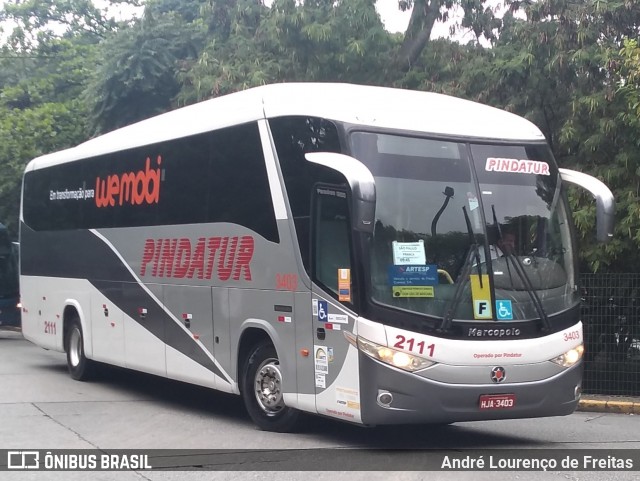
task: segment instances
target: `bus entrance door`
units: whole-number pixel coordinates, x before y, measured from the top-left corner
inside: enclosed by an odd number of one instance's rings
[[[344,331],[351,331],[355,322],[355,318],[341,307],[339,303],[314,293],[312,303],[314,311],[314,346],[313,353],[317,413],[350,421],[360,421],[360,405],[358,359],[357,351],[347,340],[344,335]]]

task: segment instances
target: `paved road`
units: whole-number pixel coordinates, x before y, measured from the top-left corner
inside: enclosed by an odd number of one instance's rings
[[[324,480],[360,479],[369,481],[389,479],[389,472],[323,472],[329,468],[337,469],[348,459],[343,450],[347,448],[406,449],[437,449],[458,452],[470,449],[550,449],[556,452],[571,453],[573,449],[640,449],[640,415],[579,412],[567,417],[509,421],[462,423],[444,427],[385,427],[369,429],[315,417],[309,419],[304,430],[293,435],[263,432],[256,429],[245,414],[240,398],[151,376],[110,368],[104,369],[96,382],[82,383],[71,380],[67,374],[64,354],[44,350],[30,344],[15,333],[0,332],[0,449],[169,449],[176,448],[209,450],[224,449],[234,450],[227,458],[234,468],[256,453],[243,455],[237,451],[256,449],[273,449],[273,457],[267,455],[250,466],[273,466],[283,450],[297,450],[295,456],[304,460],[303,468],[311,472],[240,471],[233,473],[233,479]],[[441,479],[450,480],[516,479],[521,480],[618,480],[637,479],[640,472],[480,472],[472,473],[399,471],[392,474],[393,480]],[[136,472],[62,473],[0,473],[1,479],[100,479],[147,480],[202,479],[229,479],[231,473],[216,471],[171,472],[167,471],[142,471]],[[381,453],[365,453],[373,467],[381,458]],[[399,454],[389,458],[389,469],[396,470]]]

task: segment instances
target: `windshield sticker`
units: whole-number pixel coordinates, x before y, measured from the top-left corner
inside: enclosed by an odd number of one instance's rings
[[[513,313],[512,304],[511,300],[496,300],[496,312],[498,320],[513,320]]]
[[[392,265],[388,267],[388,277],[389,285],[394,286],[429,286],[438,284],[438,274],[436,265],[423,265],[419,266],[415,265],[403,266]]]
[[[479,203],[477,196],[471,192],[467,192],[467,198],[469,209],[471,214],[470,217],[473,223],[474,229],[479,230],[482,228],[482,222],[480,217],[480,213],[478,209]]]
[[[518,173],[542,175],[550,175],[549,168],[549,164],[545,162],[529,160],[523,160],[503,158],[494,158],[488,157],[486,163],[485,170],[488,171],[503,172]]]
[[[400,298],[434,298],[434,286],[399,286],[392,288],[393,297]]]
[[[321,374],[317,373],[315,375],[315,384],[316,388],[326,389],[326,378],[325,374]]]
[[[491,304],[491,300],[489,280],[489,276],[485,274],[481,275],[474,274],[470,276],[470,280],[474,310],[474,319],[493,319]]]
[[[338,297],[339,301],[344,302],[351,302],[351,286],[350,269],[340,268],[342,269],[338,269]]]
[[[470,211],[473,211],[479,207],[478,199],[477,198],[473,193],[469,192],[467,194],[468,203]]]
[[[424,241],[422,240],[416,242],[404,242],[392,241],[394,265],[426,265],[426,257],[424,245]]]

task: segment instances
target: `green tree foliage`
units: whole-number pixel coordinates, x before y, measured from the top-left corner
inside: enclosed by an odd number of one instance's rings
[[[496,16],[491,3],[486,0],[398,0],[400,10],[406,10],[412,8],[410,20],[401,45],[395,55],[395,65],[402,70],[407,70],[413,67],[418,62],[423,51],[427,44],[431,39],[434,26],[437,21],[447,22],[450,18],[450,12],[456,12],[461,13],[462,17],[460,21],[452,26],[452,34],[461,30],[469,30],[473,32],[477,41],[483,38],[488,41],[493,41],[502,25],[501,19]],[[506,5],[512,0],[505,0]]]
[[[6,40],[0,48],[0,221],[7,225],[12,236],[17,238],[19,200],[22,175],[27,162],[37,156],[72,146],[86,139],[87,109],[81,98],[93,70],[97,42],[115,27],[115,22],[108,19],[87,0],[73,0],[56,2],[31,0],[27,1],[6,1],[0,11],[0,19],[5,21]]]
[[[182,2],[178,12],[169,9],[175,2],[153,1],[148,3],[142,19],[131,26],[124,28],[101,44],[99,65],[86,92],[86,98],[91,114],[91,124],[94,133],[103,133],[171,109],[172,100],[180,88],[176,73],[187,69],[199,53],[204,37],[203,22],[195,20],[195,12],[203,2]]]
[[[103,38],[118,28],[118,23],[103,10],[95,6],[92,0],[10,0],[5,2],[0,14],[0,22],[10,21],[14,27],[9,37],[8,43],[15,49],[19,48],[25,50],[36,47],[48,38],[54,38],[62,36],[73,37],[85,36],[89,38]],[[136,5],[138,0],[109,0],[110,5],[126,3],[132,5]]]
[[[292,0],[275,0],[269,9],[259,0],[215,0],[204,13],[209,29],[209,41],[195,65],[181,76],[183,86],[179,98],[180,103],[185,104],[261,84],[283,81],[345,81],[376,84],[384,75],[389,50],[392,44],[391,36],[386,32],[376,12],[373,0],[307,0],[303,2]]]
[[[27,161],[37,156],[71,146],[83,138],[83,125],[77,121],[82,115],[82,106],[77,102],[66,103],[45,103],[23,110],[14,109],[10,110],[0,109],[0,215],[13,238],[17,238],[18,220],[18,210],[20,203],[20,189],[22,175]]]
[[[607,89],[603,100],[604,108],[600,109],[608,116],[594,121],[598,128],[587,138],[593,151],[612,149],[608,156],[611,165],[599,164],[597,168],[601,175],[615,190],[618,212],[616,236],[622,244],[621,254],[613,266],[618,272],[631,264],[640,269],[640,181],[640,51],[637,34],[634,39],[624,36],[619,39],[624,45],[618,50],[614,46],[608,50],[606,61],[607,71],[611,84]],[[640,19],[640,7],[636,7],[635,17],[637,26]]]
[[[66,39],[56,39],[30,50],[30,56],[17,55],[9,49],[4,49],[0,64],[12,67],[12,75],[4,78],[0,90],[0,217],[13,236],[17,236],[17,224],[21,178],[26,163],[34,157],[70,146],[84,140],[84,126],[86,122],[86,108],[79,98],[90,72],[91,47],[84,45],[77,45]]]
[[[412,9],[409,26],[405,35],[391,35],[385,30],[375,9],[376,0],[274,0],[269,8],[260,0],[213,0],[202,14],[209,28],[209,41],[193,68],[180,77],[183,85],[178,102],[185,104],[261,84],[284,81],[343,81],[383,85],[409,85],[416,82],[401,79],[406,71],[422,69],[425,49],[430,40],[435,21],[447,21],[451,9],[458,8],[464,13],[458,28],[471,29],[478,38],[494,39],[501,25],[486,0],[399,0],[398,5],[401,10]],[[431,52],[425,52],[432,59]]]

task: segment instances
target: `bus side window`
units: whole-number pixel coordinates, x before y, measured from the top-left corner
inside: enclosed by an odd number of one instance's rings
[[[316,182],[323,182],[332,183],[341,181],[341,177],[335,177],[333,172],[306,160],[305,154],[309,152],[342,152],[337,127],[329,120],[313,117],[290,116],[270,119],[269,122],[277,152],[278,157],[295,226],[299,248],[305,270],[310,274],[310,230],[311,198],[313,194],[313,187]]]
[[[327,187],[316,186],[314,190],[313,243],[313,258],[312,265],[314,280],[326,288],[334,297],[338,298],[338,269],[351,269],[351,252],[349,209],[346,192]]]

